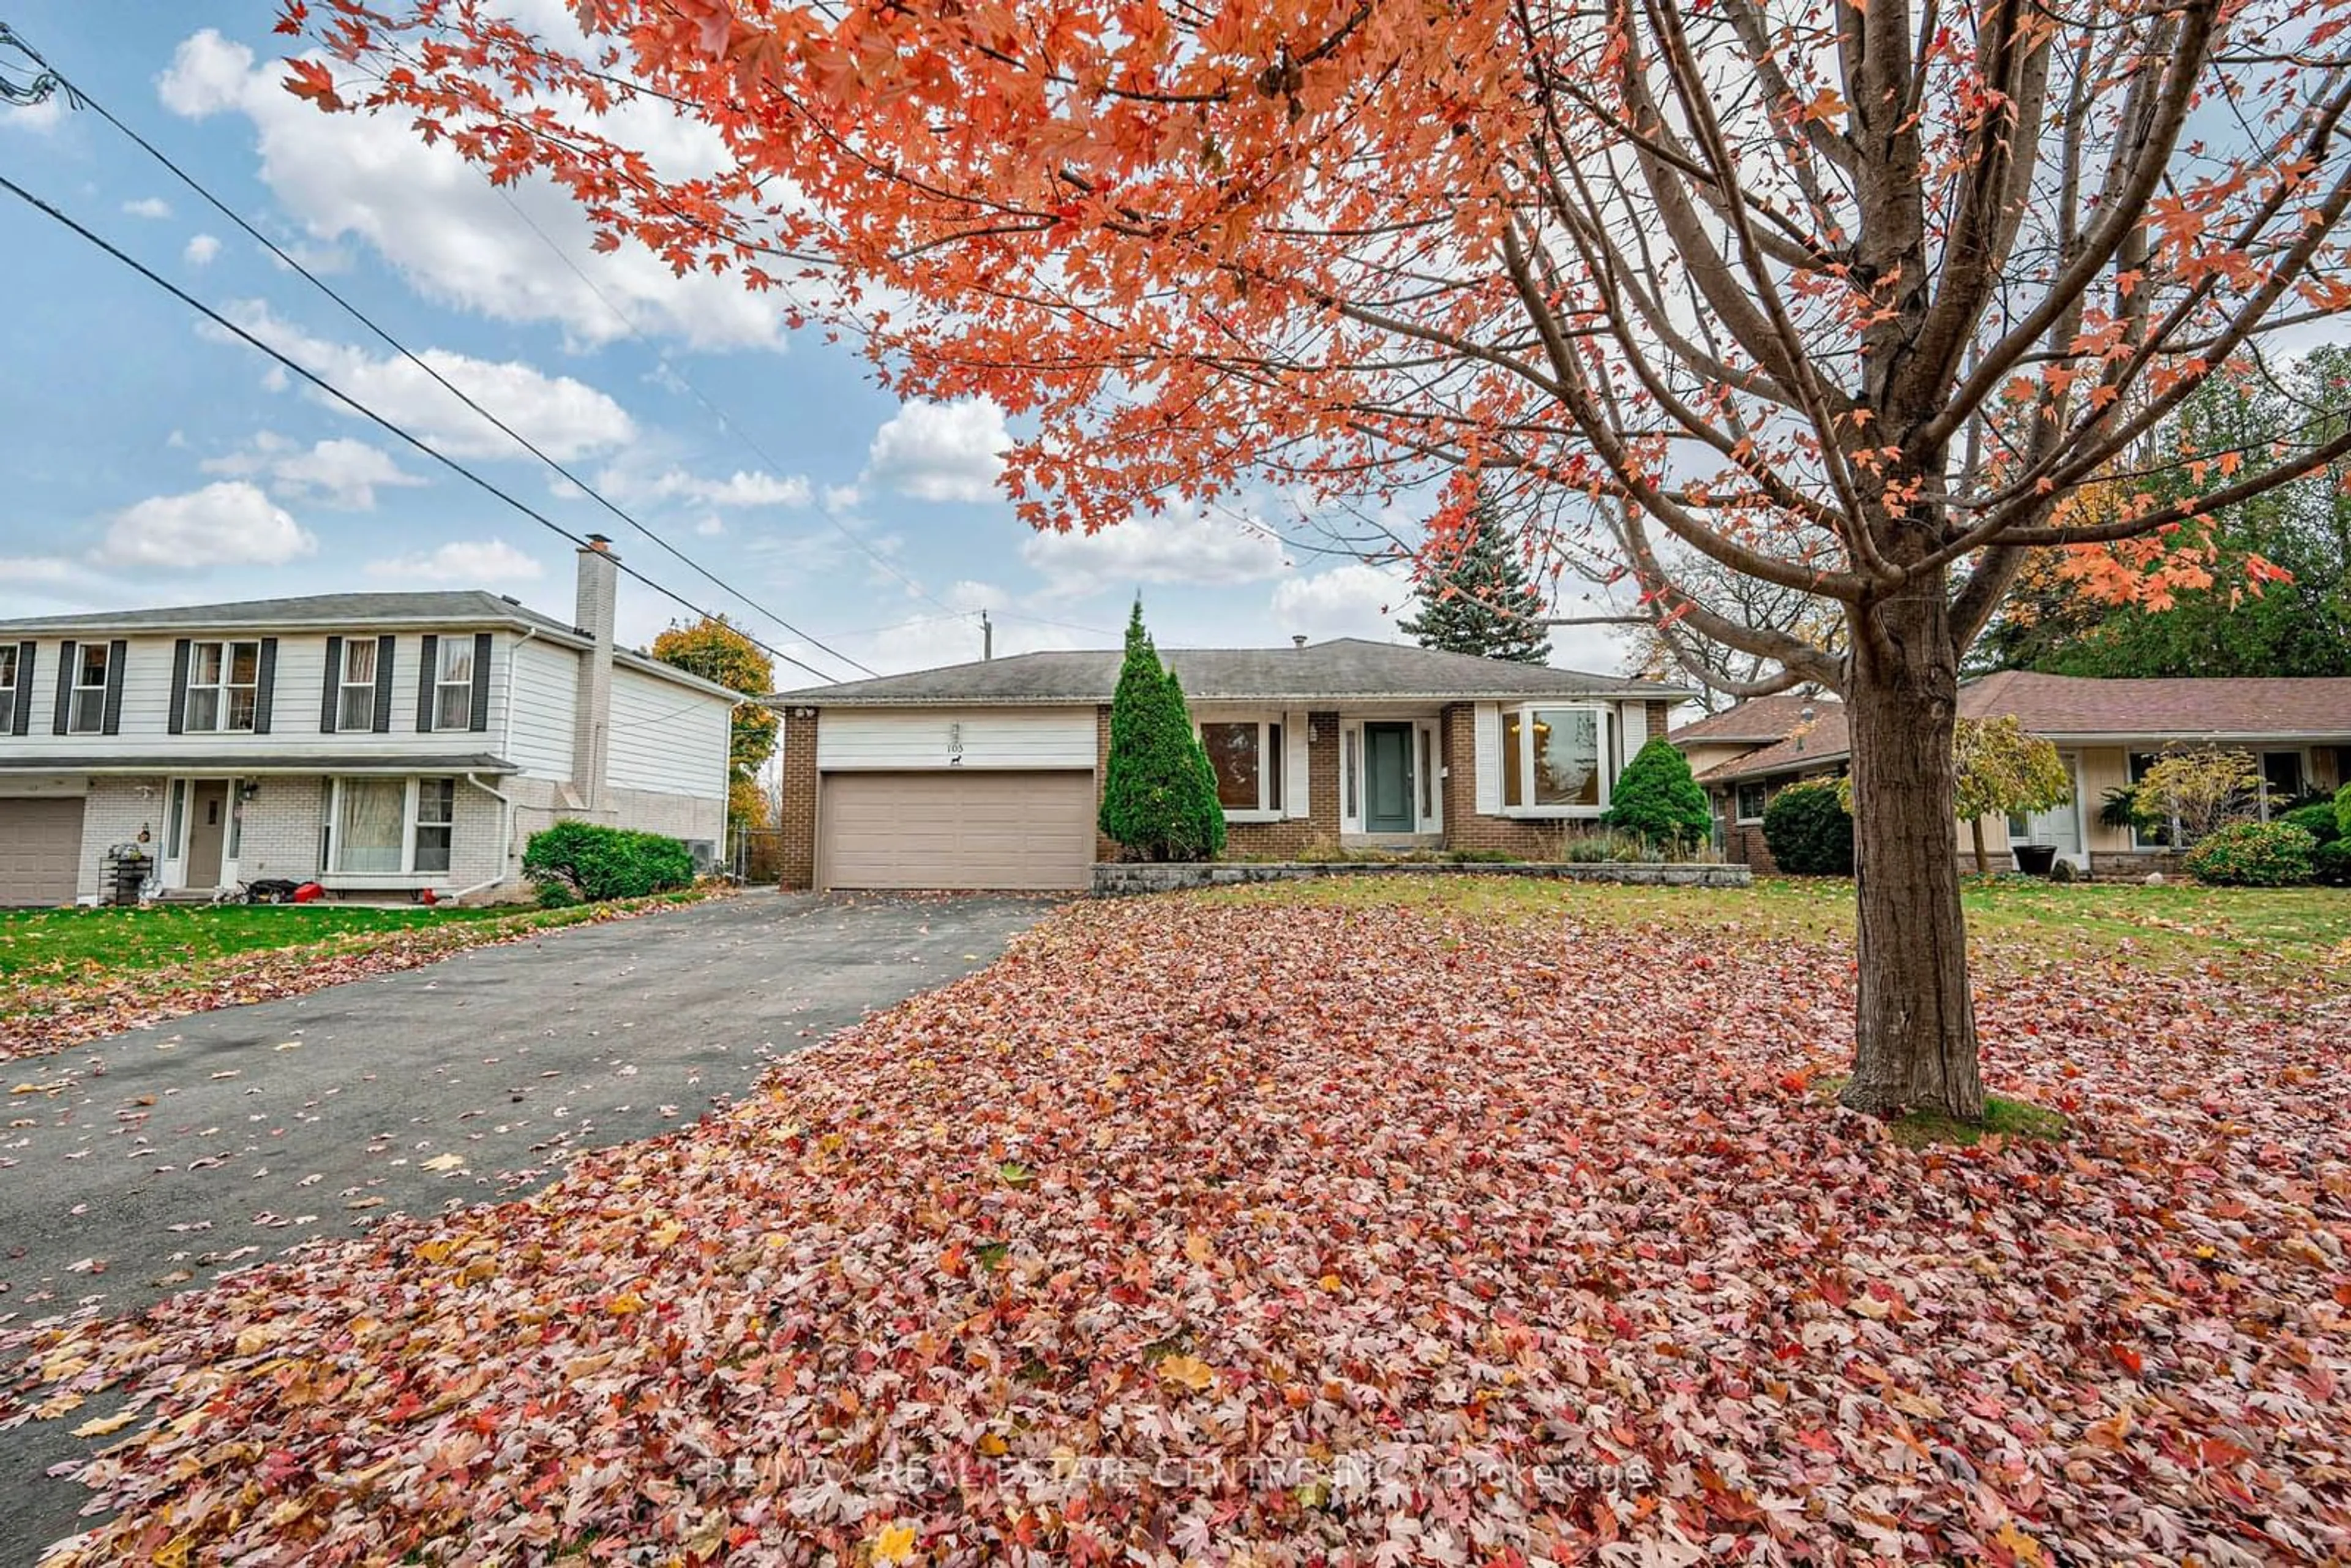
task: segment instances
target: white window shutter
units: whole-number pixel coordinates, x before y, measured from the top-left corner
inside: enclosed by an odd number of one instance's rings
[[[1479,814],[1497,815],[1501,810],[1501,729],[1498,706],[1491,703],[1476,704],[1474,715],[1475,788],[1475,809]]]
[[[1285,816],[1293,819],[1305,819],[1311,814],[1309,736],[1310,716],[1301,711],[1283,714],[1284,757],[1283,770]]]
[[[1623,760],[1627,764],[1650,737],[1647,729],[1647,710],[1646,702],[1625,702],[1620,705]]]

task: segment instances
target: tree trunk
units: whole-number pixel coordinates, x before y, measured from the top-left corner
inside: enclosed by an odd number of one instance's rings
[[[1898,596],[1856,612],[1869,623],[1853,637],[1847,695],[1855,820],[1858,909],[1858,998],[1855,1068],[1840,1098],[1848,1107],[1886,1116],[1918,1108],[1969,1122],[1980,1120],[1983,1105],[1953,830],[1956,814],[1953,744],[1958,699],[1957,661],[1938,572]]]
[[[1973,852],[1976,873],[1981,878],[1989,875],[1988,857],[1985,844],[1981,818],[1978,817],[1970,821]]]

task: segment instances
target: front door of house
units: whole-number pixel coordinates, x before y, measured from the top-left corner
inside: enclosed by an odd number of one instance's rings
[[[2011,842],[2054,847],[2060,857],[2071,862],[2079,869],[2087,869],[2084,848],[2082,793],[2078,756],[2064,752],[2060,758],[2073,781],[2074,798],[2049,810],[2033,814],[2029,820],[2012,816],[2010,820]]]
[[[190,820],[185,885],[192,888],[213,888],[221,885],[224,852],[229,812],[227,780],[195,780],[190,787]]]
[[[1364,726],[1365,758],[1365,831],[1375,833],[1409,833],[1416,830],[1412,766],[1414,727],[1408,723],[1369,723]]]

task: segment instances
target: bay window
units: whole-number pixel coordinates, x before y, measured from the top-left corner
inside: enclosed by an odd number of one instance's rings
[[[1227,813],[1279,813],[1283,808],[1283,727],[1278,721],[1207,721],[1199,725],[1199,737],[1214,772],[1219,802]]]
[[[259,643],[253,641],[235,642],[200,642],[191,644],[184,711],[184,727],[189,733],[250,732],[255,731],[259,677]]]
[[[394,877],[425,879],[450,872],[454,860],[455,779],[344,778],[334,780],[329,862],[330,874],[362,877]]]
[[[1608,804],[1609,713],[1598,706],[1529,706],[1505,709],[1500,713],[1502,804],[1505,811],[1537,815],[1595,813]]]

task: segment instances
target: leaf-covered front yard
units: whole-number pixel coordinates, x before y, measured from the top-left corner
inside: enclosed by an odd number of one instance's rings
[[[81,1423],[105,1449],[84,1478],[120,1513],[58,1561],[494,1562],[580,1552],[628,1561],[967,1562],[981,1559],[1274,1562],[2319,1562],[2351,1556],[2350,1003],[2331,985],[2275,986],[2252,963],[2173,970],[2002,944],[1981,976],[1991,1086],[2072,1117],[2069,1138],[1912,1150],[1824,1100],[1818,1081],[1844,1066],[1851,958],[1838,943],[1632,916],[1585,893],[1498,912],[1488,891],[1195,898],[1069,908],[987,969],[795,1058],[758,1101],[667,1139],[590,1157],[537,1200],[394,1226],[168,1303],[143,1320],[18,1325],[8,1348],[29,1358],[9,1418]]]

